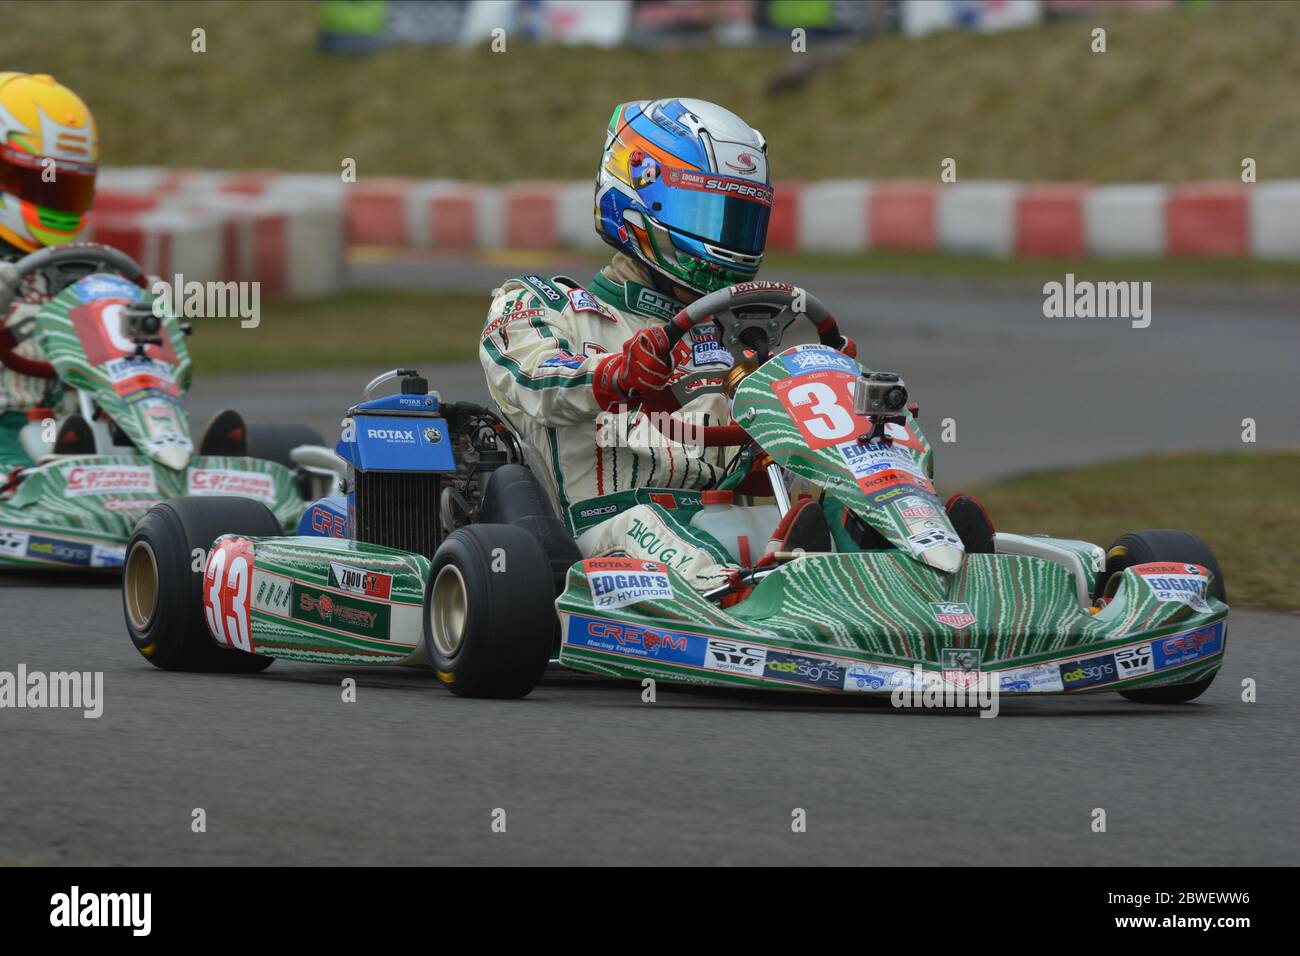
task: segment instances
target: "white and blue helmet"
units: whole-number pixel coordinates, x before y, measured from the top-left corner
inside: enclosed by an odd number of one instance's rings
[[[694,99],[664,99],[627,102],[616,107],[610,121],[595,190],[596,229],[605,241],[638,260],[671,282],[704,294],[755,277],[762,260],[773,201],[765,138],[733,113],[714,104]]]

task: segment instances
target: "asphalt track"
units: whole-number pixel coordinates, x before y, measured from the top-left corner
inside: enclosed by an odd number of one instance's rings
[[[1140,330],[1121,318],[1044,318],[1041,282],[987,282],[795,273],[773,277],[798,281],[824,301],[859,345],[861,360],[870,367],[900,372],[921,409],[921,423],[935,447],[937,485],[944,494],[1009,475],[1177,449],[1226,450],[1300,445],[1300,392],[1295,377],[1300,361],[1300,298],[1294,289],[1153,283],[1151,326]],[[200,423],[219,407],[236,403],[250,421],[308,421],[333,442],[341,415],[379,369],[364,368],[266,375],[229,375],[200,380],[188,396],[194,419]],[[360,285],[484,292],[484,312],[493,283],[520,270],[500,266],[394,261],[353,266],[352,280]],[[447,399],[486,400],[482,372],[476,363],[423,367],[431,384]],[[1257,444],[1242,445],[1242,421],[1249,417],[1257,423]],[[955,422],[954,441],[944,442],[943,420]],[[394,354],[393,367],[410,361]]]
[[[1300,864],[1297,677],[1300,616],[1234,611],[1225,670],[1199,703],[1181,707],[1143,707],[1115,697],[1005,701],[998,719],[794,698],[661,688],[656,704],[642,704],[638,686],[557,673],[526,701],[459,701],[423,672],[394,669],[359,671],[280,663],[254,677],[164,674],[148,665],[128,644],[115,587],[77,580],[50,584],[0,577],[0,669],[103,671],[104,717],[89,721],[75,711],[0,709],[0,864],[637,863]],[[1242,417],[1258,420],[1261,446],[1300,444],[1296,304],[1288,297],[1155,287],[1153,325],[1141,331],[1118,319],[1045,319],[1032,286],[792,275],[830,304],[870,365],[903,372],[935,442],[940,490],[1024,471],[1182,448],[1238,448]],[[309,421],[329,436],[374,369],[207,379],[190,396],[198,420],[234,396],[250,421]],[[358,271],[357,282],[491,288],[489,270],[389,263]],[[447,398],[485,397],[476,366],[425,369]],[[957,420],[957,443],[940,443],[938,421]],[[357,677],[358,702],[342,703],[339,681]],[[1241,680],[1258,680],[1258,703],[1240,702]],[[1107,810],[1107,833],[1091,832],[1093,808]],[[206,810],[207,833],[191,833],[191,811]],[[807,812],[807,833],[790,832],[795,807]],[[491,832],[495,808],[506,811],[506,833]]]
[[[660,688],[656,703],[642,703],[637,684],[556,674],[522,702],[485,702],[456,699],[426,672],[400,669],[350,670],[278,662],[257,676],[180,675],[156,671],[129,646],[112,588],[0,584],[6,624],[0,667],[103,671],[104,711],[98,720],[67,710],[0,710],[0,864],[587,864],[1289,864],[1300,862],[1300,821],[1295,812],[1300,702],[1294,692],[1300,649],[1294,615],[1234,611],[1225,667],[1206,695],[1193,705],[1153,707],[1106,694],[1086,699],[1005,700],[995,720],[957,712],[909,711],[799,697]],[[1258,680],[1258,703],[1241,702],[1241,681]],[[342,677],[357,679],[357,702],[341,701]],[[202,807],[208,831],[191,833],[191,812]],[[795,807],[806,811],[806,833],[791,832]],[[1106,810],[1106,833],[1091,831],[1094,809]],[[491,830],[496,809],[505,810],[505,833]]]

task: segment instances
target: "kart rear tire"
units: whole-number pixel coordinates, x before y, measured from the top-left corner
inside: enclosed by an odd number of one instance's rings
[[[327,445],[319,432],[310,426],[293,423],[275,423],[271,424],[253,424],[248,426],[247,453],[249,457],[275,462],[291,469],[298,469],[289,454],[298,445]]]
[[[282,527],[272,512],[260,502],[240,497],[181,497],[155,506],[138,522],[126,550],[122,580],[124,617],[133,645],[150,663],[164,670],[232,673],[258,673],[270,665],[273,658],[220,647],[209,634],[202,601],[203,569],[193,571],[195,549],[207,553],[216,537],[229,533],[261,537],[282,535]]]
[[[435,553],[424,596],[424,641],[434,673],[458,696],[480,698],[520,698],[531,692],[542,677],[550,657],[555,609],[549,562],[541,543],[530,532],[513,525],[477,524],[458,529],[447,537]]]
[[[1152,562],[1193,563],[1206,567],[1212,574],[1210,595],[1227,604],[1226,587],[1219,563],[1208,546],[1197,536],[1187,532],[1169,529],[1151,529],[1127,533],[1116,540],[1107,552],[1106,567],[1097,591],[1100,596],[1111,577],[1129,567]],[[1137,702],[1159,704],[1172,704],[1189,702],[1202,695],[1212,683],[1216,675],[1212,675],[1192,683],[1119,691],[1123,698]]]

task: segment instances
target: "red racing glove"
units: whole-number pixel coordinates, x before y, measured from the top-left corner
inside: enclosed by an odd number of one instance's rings
[[[843,342],[839,349],[843,354],[855,359],[857,358],[857,347],[855,342],[850,338],[841,334]]]
[[[659,326],[640,330],[624,343],[622,352],[602,359],[597,365],[594,376],[593,387],[598,403],[605,409],[648,392],[660,391],[666,387],[673,371],[673,363],[666,328]]]

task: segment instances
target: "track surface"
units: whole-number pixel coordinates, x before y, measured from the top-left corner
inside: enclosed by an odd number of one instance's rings
[[[899,371],[921,407],[921,422],[935,448],[937,484],[944,493],[1022,472],[1130,457],[1156,451],[1300,445],[1300,391],[1294,381],[1300,355],[1300,302],[1295,291],[1154,283],[1151,326],[1135,330],[1127,319],[1045,319],[1041,283],[901,279],[837,274],[772,275],[800,283],[823,299],[859,346],[861,360],[871,368]],[[200,380],[188,399],[197,423],[225,404],[236,404],[251,421],[308,421],[333,442],[341,415],[379,370],[370,368],[267,376],[224,376]],[[485,315],[492,285],[520,269],[434,262],[354,266],[353,281],[361,285],[483,291]],[[486,400],[482,371],[477,364],[423,367],[433,387],[448,399]],[[1241,444],[1242,419],[1256,420],[1258,445]],[[956,422],[955,442],[944,443],[941,422],[949,417]],[[572,262],[531,271],[575,271]],[[410,361],[395,354],[393,366]]]
[[[99,670],[105,674],[105,715],[90,721],[74,711],[0,711],[0,863],[918,863],[1205,864],[1300,863],[1297,671],[1300,667],[1300,616],[1234,611],[1226,669],[1199,703],[1183,707],[1142,707],[1115,696],[1006,702],[998,719],[798,699],[661,689],[657,704],[643,704],[636,685],[558,674],[524,702],[496,703],[456,700],[423,671],[349,671],[280,663],[256,677],[173,675],[154,670],[128,645],[115,586],[0,578],[0,669]],[[1176,448],[1238,448],[1241,418],[1257,418],[1262,445],[1300,444],[1296,308],[1269,298],[1202,300],[1156,286],[1153,325],[1140,331],[1117,319],[1044,319],[1036,288],[793,275],[830,304],[870,365],[904,372],[935,445],[941,489],[1012,473]],[[332,439],[343,411],[377,369],[202,380],[190,397],[198,421],[235,395],[250,421],[308,421]],[[358,282],[485,290],[508,270],[396,263],[358,271]],[[485,398],[479,369],[471,365],[424,370],[448,398]],[[359,682],[359,701],[343,704],[339,681],[350,674]],[[1244,677],[1259,680],[1259,703],[1239,701]],[[958,442],[942,444],[938,422],[955,417]],[[807,810],[807,833],[791,833],[791,810]],[[189,830],[194,807],[207,810],[207,833]],[[1108,833],[1089,830],[1097,806],[1108,811]],[[507,833],[490,832],[492,810],[507,813]]]
[[[10,580],[0,585],[4,625],[0,668],[103,670],[105,707],[98,721],[74,711],[0,710],[0,863],[263,864],[609,863],[1076,864],[1294,864],[1300,862],[1300,824],[1296,812],[1300,708],[1294,689],[1300,654],[1297,616],[1234,611],[1225,670],[1199,703],[1178,707],[1145,707],[1108,694],[1087,699],[1005,701],[997,719],[798,698],[660,689],[656,704],[641,703],[639,685],[557,674],[523,702],[481,702],[456,699],[424,671],[345,669],[277,663],[261,676],[172,675],[154,669],[128,645],[114,588],[90,585],[33,587]],[[1245,676],[1259,681],[1257,704],[1238,699]],[[358,702],[341,702],[342,677],[357,678]],[[207,833],[190,832],[194,807],[207,811]],[[1091,833],[1092,810],[1107,811],[1107,833]],[[795,807],[807,812],[807,833],[790,831]],[[493,809],[506,810],[506,833],[491,832]]]

